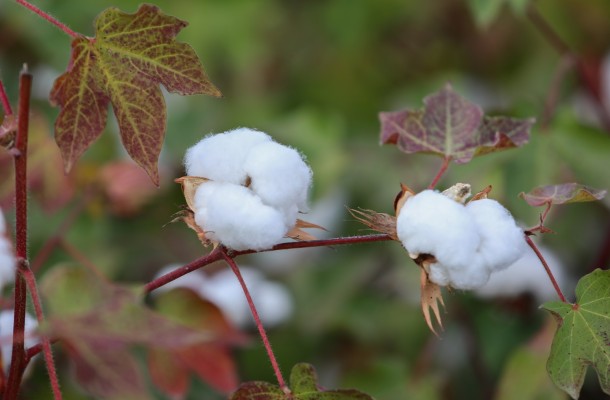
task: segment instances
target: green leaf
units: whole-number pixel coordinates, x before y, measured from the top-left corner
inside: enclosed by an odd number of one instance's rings
[[[587,202],[600,200],[606,195],[607,191],[596,189],[577,183],[568,183],[564,184],[543,186],[535,188],[528,193],[521,192],[519,196],[523,198],[530,206],[540,206],[548,204],[556,205],[580,202]]]
[[[517,119],[505,117],[486,117],[480,107],[454,92],[448,83],[442,90],[424,98],[424,109],[380,113],[381,129],[381,143],[396,144],[400,150],[406,153],[430,153],[453,159],[457,163],[466,163],[476,156],[520,146],[528,142],[530,129],[535,119]]]
[[[583,384],[587,367],[591,365],[597,373],[602,390],[610,396],[610,271],[597,269],[593,272],[581,278],[576,287],[577,303],[573,305],[568,303],[558,302],[547,302],[542,306],[554,315],[559,325],[552,345],[551,351],[547,364],[547,370],[554,383],[573,398],[577,399]]]
[[[185,95],[199,93],[220,96],[219,90],[211,83],[194,51],[189,45],[174,41],[178,32],[188,24],[184,21],[164,14],[155,6],[144,4],[133,14],[127,14],[111,7],[98,16],[95,23],[96,38],[78,37],[72,43],[72,52],[68,70],[56,80],[50,95],[51,102],[60,106],[61,110],[55,124],[55,137],[64,159],[66,172],[70,170],[78,157],[99,137],[106,123],[108,103],[111,103],[119,126],[123,145],[131,157],[146,170],[153,181],[158,184],[157,160],[164,140],[166,117],[166,108],[159,84],[163,85],[168,91]]]
[[[305,363],[299,363],[294,366],[291,372],[290,379],[290,384],[292,392],[290,396],[284,393],[277,385],[273,385],[265,382],[248,382],[241,385],[235,393],[231,396],[230,400],[372,400],[372,397],[357,390],[352,389],[332,390],[327,391],[320,388],[317,383],[317,375],[313,366]]]

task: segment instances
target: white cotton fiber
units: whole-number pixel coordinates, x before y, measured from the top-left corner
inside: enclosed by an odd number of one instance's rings
[[[468,264],[480,242],[480,238],[474,222],[462,204],[458,203],[439,193],[431,190],[425,190],[408,199],[403,206],[397,220],[397,234],[404,246],[410,254],[433,254],[440,263],[450,268],[458,269]]]
[[[523,254],[525,247],[523,232],[517,225],[508,211],[497,201],[486,199],[472,201],[465,206],[436,191],[426,190],[407,199],[401,209],[397,219],[397,235],[410,255],[432,254],[438,262],[429,265],[429,280],[437,284],[467,290],[476,289],[486,284],[493,272],[502,270],[514,262]]]
[[[251,189],[262,199],[265,204],[282,208],[296,204],[300,211],[306,211],[307,192],[312,180],[312,172],[299,153],[295,149],[273,142],[267,142],[254,147],[246,159],[244,166],[245,173],[251,178]]]
[[[237,184],[244,184],[246,180],[246,174],[243,169],[244,161],[253,147],[264,142],[272,141],[270,136],[262,132],[247,128],[241,128],[223,133],[207,136],[195,145],[187,150],[184,161],[187,175],[201,177],[217,181],[222,181]]]
[[[517,260],[523,255],[526,245],[523,230],[518,227],[511,214],[497,201],[490,199],[481,199],[467,204],[466,208],[472,217],[476,224],[481,237],[481,242],[477,251],[478,256],[482,258],[490,269],[494,271],[498,271],[504,269]]]
[[[219,242],[235,250],[261,250],[269,248],[281,241],[290,228],[284,221],[284,215],[275,208],[265,205],[252,191],[245,187],[229,183],[215,182],[208,182],[201,185],[196,191],[208,194],[202,197],[196,193],[196,203],[202,206],[195,211],[195,221],[204,231],[209,239]]]
[[[295,225],[299,212],[307,210],[307,195],[312,179],[312,172],[299,152],[289,147],[276,143],[265,133],[245,128],[207,137],[188,150],[185,159],[185,167],[188,175],[206,178],[210,180],[199,186],[194,197],[194,210],[196,223],[206,232],[206,238],[236,250],[261,250],[269,248],[280,242]]]
[[[0,292],[4,286],[13,282],[15,277],[16,260],[13,252],[13,248],[11,243],[6,236],[6,226],[3,214],[0,209]]]

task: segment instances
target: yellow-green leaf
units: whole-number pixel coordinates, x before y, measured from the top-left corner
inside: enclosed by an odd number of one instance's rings
[[[219,90],[211,83],[193,49],[187,44],[175,41],[175,37],[188,23],[177,18],[164,14],[155,6],[144,4],[133,14],[127,14],[115,8],[107,9],[98,16],[95,23],[96,38],[78,37],[72,43],[73,50],[68,70],[56,80],[50,95],[51,101],[62,108],[56,122],[56,140],[61,150],[66,169],[70,169],[75,161],[100,135],[106,123],[108,103],[111,103],[119,126],[123,145],[132,158],[145,169],[153,181],[158,184],[157,160],[164,140],[166,117],[165,103],[159,85],[163,85],[168,91],[185,95],[196,94],[221,95]]]

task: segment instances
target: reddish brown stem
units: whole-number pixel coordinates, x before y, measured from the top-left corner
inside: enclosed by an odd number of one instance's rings
[[[435,176],[433,180],[428,187],[428,189],[434,189],[439,181],[446,171],[451,161],[451,156],[445,156],[443,160],[443,162],[436,176]]]
[[[238,280],[247,300],[249,307],[262,340],[268,356],[280,387],[286,394],[290,394],[290,390],[286,384],[272,349],[271,345],[261,321],[254,303],[246,284],[234,260],[223,250],[222,255],[223,259],[227,262]]]
[[[145,292],[150,292],[194,270],[201,268],[218,260],[222,259],[222,254],[219,248],[215,248],[212,252],[189,263],[154,280],[145,285]]]
[[[551,282],[559,297],[562,302],[567,303],[567,301],[560,288],[552,272],[543,256],[535,244],[528,235],[524,235],[525,239],[527,243],[532,249],[534,251],[541,262]]]
[[[44,316],[41,303],[38,292],[34,275],[25,260],[21,259],[20,262],[20,270],[24,277],[30,293],[39,326],[44,324]],[[49,339],[44,334],[41,338],[41,343],[45,361],[53,394],[55,400],[61,400],[62,396],[56,371]],[[30,358],[26,352],[26,365]]]
[[[29,112],[32,77],[27,70],[25,64],[20,74],[19,87],[18,127],[15,145],[17,151],[14,157],[15,169],[15,189],[16,229],[15,240],[16,246],[16,255],[18,259],[27,259],[27,151],[29,120]],[[8,400],[17,400],[23,372],[25,366],[24,331],[27,295],[26,290],[26,283],[18,268],[15,273],[13,342],[11,361],[6,390],[3,399]]]
[[[5,115],[12,115],[12,109],[2,81],[0,79],[0,103],[4,109]]]
[[[57,27],[65,33],[74,39],[80,36],[80,35],[47,13],[43,11],[37,7],[24,0],[16,0],[17,3],[23,6]]]

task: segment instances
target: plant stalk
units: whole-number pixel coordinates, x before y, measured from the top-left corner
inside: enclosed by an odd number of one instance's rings
[[[57,27],[73,39],[75,39],[81,35],[69,28],[69,27],[47,13],[30,3],[24,0],[16,0],[17,3],[23,6]]]

